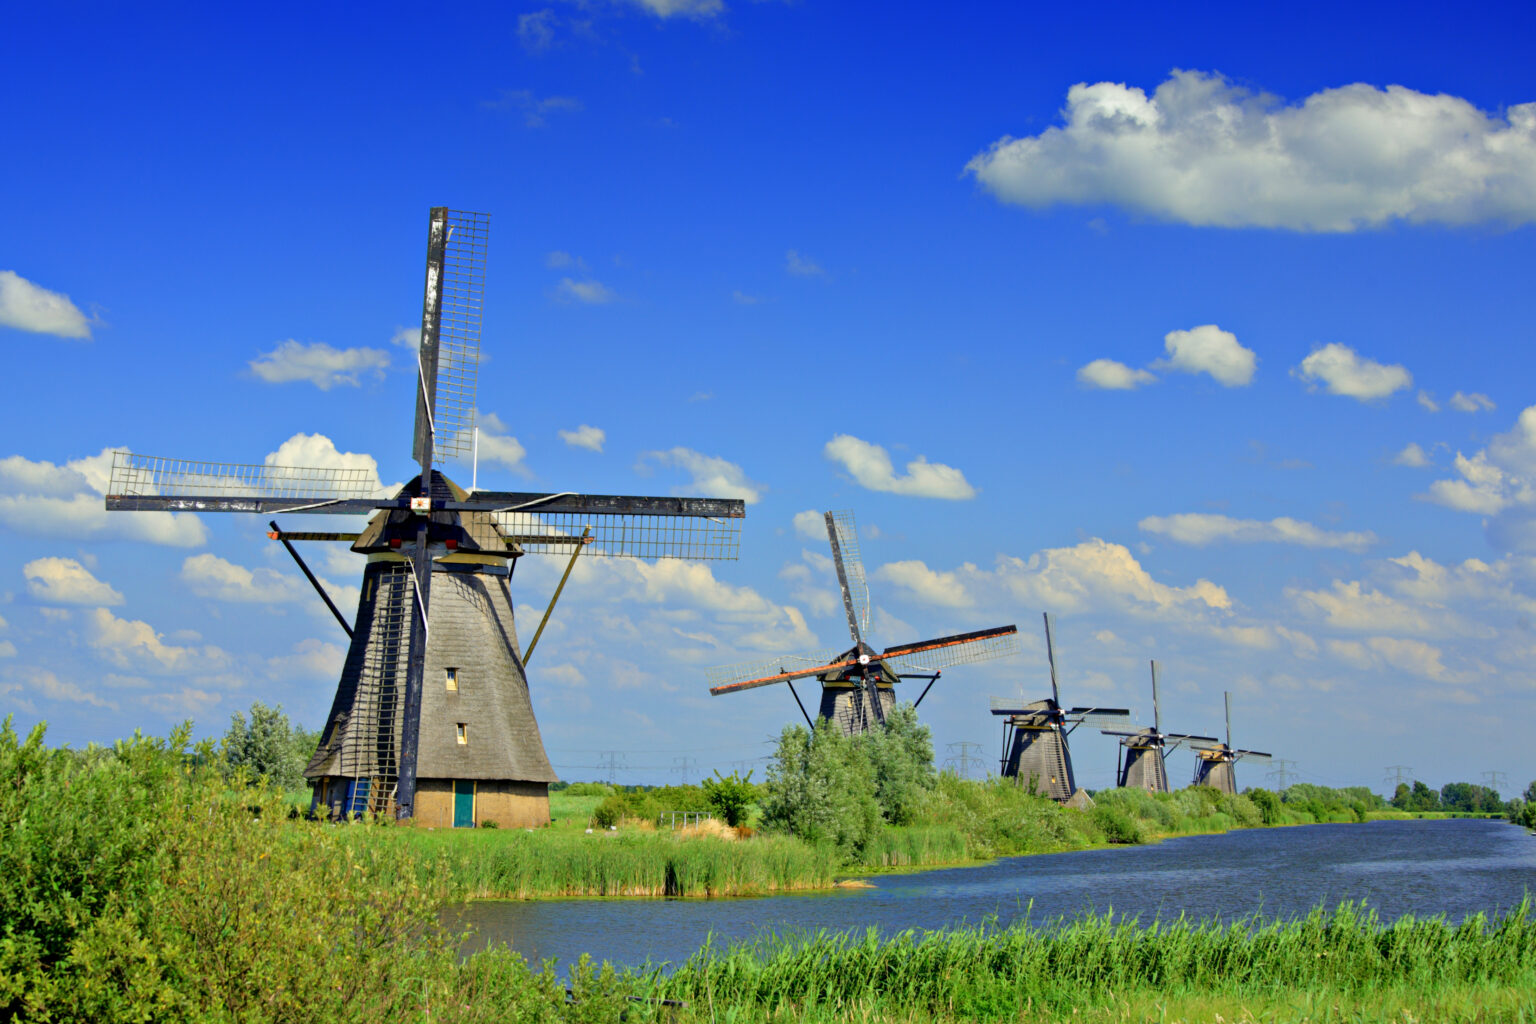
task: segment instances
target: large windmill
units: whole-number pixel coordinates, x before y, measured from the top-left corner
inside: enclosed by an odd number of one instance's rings
[[[817,717],[831,721],[847,735],[862,734],[883,723],[896,702],[893,686],[903,678],[928,679],[928,684],[913,705],[919,705],[944,668],[1017,653],[1017,629],[1012,625],[894,646],[877,653],[864,639],[871,629],[869,596],[852,512],[828,512],[824,516],[853,646],[840,654],[833,649],[710,670],[711,695],[731,693],[781,682],[786,683],[809,726],[815,726],[793,686],[793,680],[817,676],[823,688]]]
[[[482,300],[489,217],[433,207],[430,216],[412,453],[420,473],[392,496],[375,491],[369,470],[180,461],[122,452],[116,454],[105,506],[110,510],[370,515],[359,533],[285,532],[273,521],[271,536],[284,542],[352,639],[319,747],[307,768],[316,807],[340,815],[370,810],[433,824],[533,825],[548,822],[548,783],[555,780],[533,715],[508,585],[518,558],[525,553],[575,554],[710,559],[735,558],[744,504],[738,500],[464,490],[435,468],[433,463],[472,456]],[[344,541],[367,558],[355,623],[349,627],[291,545],[294,540]]]
[[[1058,801],[1066,802],[1077,793],[1068,740],[1070,733],[1079,725],[1086,723],[1093,726],[1118,724],[1129,718],[1129,709],[1076,706],[1069,709],[1061,707],[1054,644],[1052,615],[1043,613],[1052,697],[1027,703],[1011,698],[992,698],[991,714],[1003,717],[1004,733],[1000,772],[1002,776],[1014,778],[1019,784]]]
[[[1271,759],[1270,753],[1243,749],[1234,749],[1231,745],[1231,712],[1230,691],[1224,691],[1226,730],[1226,742],[1215,747],[1204,749],[1198,749],[1193,784],[1211,786],[1225,793],[1233,794],[1237,793],[1234,765],[1237,760],[1246,758],[1257,763],[1268,763]]]
[[[1123,787],[1142,788],[1152,792],[1170,792],[1165,763],[1165,756],[1186,741],[1197,751],[1220,743],[1218,738],[1191,734],[1162,732],[1159,702],[1159,665],[1154,659],[1151,664],[1154,723],[1152,727],[1135,730],[1100,730],[1106,735],[1121,737],[1121,756],[1117,758],[1117,785]]]

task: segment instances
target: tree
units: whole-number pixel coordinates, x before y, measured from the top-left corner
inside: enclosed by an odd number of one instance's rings
[[[222,745],[229,774],[244,770],[251,781],[264,777],[277,788],[287,790],[300,788],[304,783],[303,770],[317,743],[317,734],[291,724],[279,705],[269,708],[258,700],[250,707],[249,718],[241,712],[234,712]]]
[[[1416,780],[1412,783],[1412,789],[1407,802],[1407,809],[1417,811],[1435,811],[1440,809],[1440,803],[1439,794],[1420,781]]]
[[[880,810],[875,793],[875,780],[865,744],[855,742],[825,720],[819,720],[813,733],[799,726],[785,727],[766,777],[763,805],[765,826],[782,829],[811,842],[833,841],[847,859],[856,859],[880,822]]]
[[[704,778],[701,784],[706,799],[715,813],[725,820],[726,824],[732,827],[742,824],[751,805],[757,799],[757,787],[751,783],[752,771],[749,770],[745,778],[740,778],[735,771],[729,776],[722,776],[717,768],[714,778]]]
[[[875,778],[876,796],[884,819],[893,824],[909,824],[921,792],[934,786],[937,776],[933,763],[932,732],[918,721],[914,706],[904,703],[895,707],[887,717],[885,727],[866,734],[858,739],[867,745]]]
[[[1404,782],[1399,782],[1396,787],[1394,794],[1390,802],[1393,807],[1405,810],[1409,808],[1412,791],[1410,786]]]

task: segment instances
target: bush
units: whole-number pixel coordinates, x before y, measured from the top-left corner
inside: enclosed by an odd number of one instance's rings
[[[752,784],[750,770],[745,778],[740,778],[736,772],[727,777],[716,770],[714,779],[706,778],[701,785],[705,797],[714,812],[731,827],[737,827],[743,823],[750,808],[757,798],[757,787]]]

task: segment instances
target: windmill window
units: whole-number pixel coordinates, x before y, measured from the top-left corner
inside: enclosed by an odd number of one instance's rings
[[[453,667],[445,668],[445,685],[447,691],[458,691],[457,669]]]
[[[456,723],[456,731],[457,743],[460,745],[467,745],[467,723]]]

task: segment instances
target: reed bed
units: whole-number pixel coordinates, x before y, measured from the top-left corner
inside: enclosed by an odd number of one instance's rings
[[[583,896],[666,897],[744,895],[831,887],[838,866],[834,852],[826,847],[813,847],[786,836],[761,836],[745,842],[689,832],[628,831],[587,834],[490,830],[472,832],[434,832],[389,827],[351,830],[360,844],[394,843],[399,847],[398,870],[404,875],[420,876],[433,870],[442,872],[451,891],[460,899],[511,899]]]
[[[1455,992],[1461,1002],[1484,995],[1536,1011],[1536,924],[1529,899],[1507,916],[1490,921],[1479,914],[1457,925],[1438,919],[1403,918],[1386,925],[1370,910],[1350,904],[1288,922],[1199,923],[1183,919],[1144,926],[1103,915],[1052,927],[975,928],[933,933],[905,932],[884,940],[872,930],[862,934],[823,934],[719,950],[706,947],[668,976],[656,971],[645,976],[648,995],[714,1006],[750,1006],[770,1018],[780,1013],[821,1017],[874,1012],[904,1019],[1027,1019],[1036,1011],[1065,1015],[1146,1004],[1149,998],[1222,1004],[1230,1017],[1242,999],[1286,1005],[1315,996],[1334,996],[1358,1008]]]

